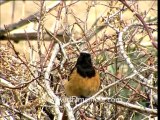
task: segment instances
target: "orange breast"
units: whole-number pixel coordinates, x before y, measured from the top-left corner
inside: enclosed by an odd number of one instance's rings
[[[97,92],[99,88],[100,84],[100,81],[98,72],[97,71],[95,76],[90,78],[86,77],[85,78],[81,76],[78,74],[76,68],[72,73],[70,77],[69,76],[69,81],[66,81],[64,85],[65,91],[67,96],[82,96],[87,97],[91,96]]]

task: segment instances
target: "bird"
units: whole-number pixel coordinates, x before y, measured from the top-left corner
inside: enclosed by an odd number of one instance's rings
[[[69,75],[68,80],[64,80],[64,88],[65,94],[69,97],[75,96],[79,98],[85,98],[85,99],[91,96],[96,93],[99,89],[100,85],[100,77],[98,72],[94,67],[92,63],[91,54],[89,52],[83,51],[81,51],[79,56],[75,65],[71,71]],[[54,115],[49,111],[46,109],[44,109],[45,112],[51,120],[54,119]],[[68,116],[67,115],[66,110],[64,110],[62,118],[62,120],[68,120]]]
[[[75,96],[81,98],[87,98],[91,96],[97,92],[100,86],[100,77],[98,72],[94,67],[92,63],[91,54],[89,52],[83,51],[81,51],[79,56],[75,65],[71,71],[71,72],[68,79],[64,83],[64,90],[67,96]]]
[[[69,77],[67,78],[69,79],[64,81],[64,90],[67,96],[70,97],[74,96],[79,98],[83,98],[84,100],[91,96],[97,92],[100,86],[100,77],[98,72],[94,67],[92,63],[91,54],[89,53],[90,52],[82,51],[79,56],[75,65],[71,71]],[[68,118],[66,114],[66,110],[65,109],[63,115],[62,120],[68,120]]]

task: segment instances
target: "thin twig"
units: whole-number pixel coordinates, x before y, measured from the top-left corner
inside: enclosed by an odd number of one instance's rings
[[[127,4],[126,0],[118,0],[125,5],[128,9],[134,13],[139,20],[140,20],[144,27],[147,32],[152,44],[155,48],[159,48],[157,46],[157,44],[154,40],[152,35],[146,23],[139,13],[138,13]]]

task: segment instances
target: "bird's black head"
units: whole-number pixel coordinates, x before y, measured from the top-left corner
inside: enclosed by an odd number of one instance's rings
[[[77,71],[81,76],[86,77],[90,77],[88,78],[93,77],[95,76],[95,72],[94,68],[92,64],[91,55],[90,54],[85,52],[81,52],[76,64]]]
[[[76,65],[80,65],[84,68],[87,68],[92,67],[91,55],[89,53],[81,52],[76,64]]]

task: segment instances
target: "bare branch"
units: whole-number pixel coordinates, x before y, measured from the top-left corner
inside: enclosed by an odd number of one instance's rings
[[[2,104],[3,106],[8,108],[9,109],[10,109],[15,112],[18,113],[27,119],[32,120],[37,120],[32,117],[24,113],[21,112],[23,111],[19,111],[16,109],[7,104]]]
[[[145,113],[149,113],[150,114],[158,116],[156,115],[158,115],[157,110],[158,109],[152,109],[145,107],[132,104],[127,102],[119,101],[113,98],[105,97],[96,97],[96,101],[97,100],[100,102],[105,102],[115,104],[123,107],[130,108],[130,109]]]
[[[26,18],[21,20],[21,21],[18,22],[13,24],[7,25],[7,27],[6,27],[8,31],[9,32],[16,29],[29,23],[30,22],[37,21],[37,18],[41,17],[40,16],[40,12],[36,12],[35,14],[31,15]],[[58,5],[59,5],[60,1],[55,2],[57,3],[53,2],[55,3],[53,4],[46,9],[46,13],[50,12],[50,11]],[[0,37],[4,35],[7,31],[4,29],[0,29]]]
[[[157,43],[155,42],[151,33],[149,30],[149,29],[146,23],[143,19],[139,13],[138,13],[127,4],[126,0],[118,0],[122,3],[136,15],[136,17],[140,20],[148,34],[148,36],[149,36],[153,46],[156,48],[157,48]]]
[[[55,104],[54,105],[55,112],[54,115],[55,113],[55,117],[57,120],[61,120],[62,116],[62,114],[59,109],[60,103],[60,99],[55,95],[50,87],[50,82],[49,78],[54,62],[54,61],[58,52],[59,52],[59,48],[60,49],[58,44],[55,44],[54,49],[52,53],[52,55],[49,63],[45,73],[45,80],[44,78],[45,88],[47,93],[51,99],[53,99]]]

